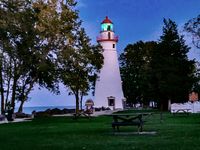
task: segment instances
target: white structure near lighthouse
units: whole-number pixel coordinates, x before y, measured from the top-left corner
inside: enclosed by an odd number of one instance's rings
[[[104,63],[104,64],[98,76],[95,87],[95,91],[94,106],[97,107],[108,107],[112,109],[123,109],[123,103],[124,97],[122,89],[122,84],[119,67],[116,45],[118,41],[118,36],[115,36],[115,34],[113,28],[113,24],[111,20],[107,17],[106,17],[101,24],[101,29],[100,34],[97,38],[97,42],[101,45],[103,49]]]

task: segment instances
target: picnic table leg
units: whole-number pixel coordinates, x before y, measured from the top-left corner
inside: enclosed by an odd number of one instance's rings
[[[115,125],[112,125],[113,131],[115,131]]]
[[[138,127],[138,131],[141,132],[143,131],[143,123],[142,116],[143,118],[142,114],[139,118],[140,125],[139,123]]]
[[[74,120],[78,119],[77,118],[76,114],[74,114],[72,119]]]
[[[140,125],[138,125],[138,132],[142,132],[142,126]]]
[[[144,131],[143,130],[143,125],[140,125],[140,132]]]
[[[117,126],[117,130],[119,133],[119,126]]]

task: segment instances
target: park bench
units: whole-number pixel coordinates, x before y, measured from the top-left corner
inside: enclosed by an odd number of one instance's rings
[[[89,118],[90,119],[91,118],[91,114],[93,114],[93,110],[94,102],[90,99],[89,99],[85,102],[86,110],[81,110],[77,113],[74,113],[73,115],[73,119],[76,119],[80,117]]]
[[[77,118],[82,117],[90,119],[91,118],[91,114],[93,114],[93,112],[87,111],[81,111],[78,113],[74,113],[73,115],[73,119],[79,119]]]
[[[114,131],[115,131],[117,127],[117,131],[119,131],[119,127],[122,126],[137,126],[138,128],[138,132],[142,132],[143,130],[143,126],[145,121],[144,120],[143,116],[146,116],[151,114],[149,113],[142,113],[138,114],[114,114],[112,115],[113,117],[112,127]]]
[[[173,115],[178,114],[182,114],[189,115],[191,112],[190,113],[191,109],[172,109],[172,111]]]

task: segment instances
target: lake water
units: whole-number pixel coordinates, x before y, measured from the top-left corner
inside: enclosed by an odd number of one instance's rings
[[[37,107],[25,107],[23,108],[23,112],[27,114],[30,114],[34,111],[38,112],[39,111],[44,111],[48,109],[52,109],[57,108],[62,110],[63,109],[75,109],[75,106],[39,106]],[[18,110],[18,108],[16,108],[15,111],[16,113]]]

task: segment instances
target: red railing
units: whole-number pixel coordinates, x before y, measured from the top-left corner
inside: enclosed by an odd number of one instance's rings
[[[109,41],[113,41],[118,42],[119,38],[118,36],[114,36],[113,38],[106,38],[101,36],[97,36],[96,40],[98,41],[96,42]]]

